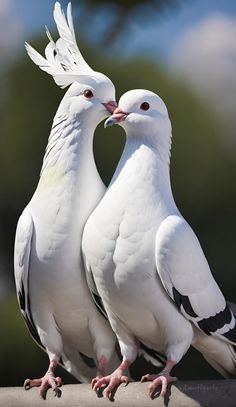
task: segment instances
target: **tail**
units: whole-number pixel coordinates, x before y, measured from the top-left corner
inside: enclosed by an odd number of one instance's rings
[[[208,336],[203,333],[197,329],[194,329],[195,335],[195,341],[193,344],[194,348],[201,352],[206,361],[217,371],[225,378],[232,378],[236,377],[236,347],[228,342],[224,341],[217,337],[212,336]]]
[[[56,1],[54,11],[54,18],[60,38],[55,43],[48,29],[46,27],[46,31],[49,41],[49,42],[45,50],[45,57],[41,56],[34,48],[27,43],[25,43],[27,52],[32,61],[44,71],[53,76],[54,79],[57,85],[64,88],[76,81],[78,81],[85,76],[96,76],[96,74],[84,59],[77,45],[76,40],[72,17],[71,3],[68,4],[67,11],[67,16],[65,16],[59,2]]]
[[[147,362],[149,362],[156,367],[161,368],[163,368],[166,364],[167,359],[165,355],[163,355],[156,351],[150,348],[146,345],[145,344],[140,342],[139,356],[140,355],[142,355]]]
[[[65,345],[64,345],[63,349],[62,358],[62,366],[80,382],[83,383],[89,383],[96,376],[97,372],[97,367],[96,363],[94,359],[88,357],[77,350]]]

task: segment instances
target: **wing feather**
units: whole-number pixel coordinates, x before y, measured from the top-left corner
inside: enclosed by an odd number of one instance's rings
[[[214,335],[234,344],[236,343],[236,324],[235,317],[213,277],[206,259],[199,242],[192,229],[180,215],[170,216],[164,220],[157,233],[156,240],[156,264],[157,270],[163,285],[169,295],[186,318],[194,323],[197,327],[208,335]]]
[[[30,213],[27,207],[26,207],[21,216],[18,222],[15,241],[14,260],[15,281],[16,285],[17,296],[22,315],[29,330],[34,340],[43,348],[44,348],[40,340],[37,329],[34,323],[31,312],[29,290],[28,286],[29,276],[29,264],[30,258],[31,244],[33,233],[33,221]]]

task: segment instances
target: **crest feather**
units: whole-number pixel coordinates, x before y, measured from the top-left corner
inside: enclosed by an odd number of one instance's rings
[[[96,77],[96,73],[85,61],[77,45],[76,40],[72,16],[72,10],[71,3],[68,4],[66,17],[59,2],[56,2],[54,9],[54,18],[60,38],[55,43],[47,27],[46,28],[46,32],[49,42],[45,49],[45,58],[41,55],[31,46],[27,43],[25,43],[27,53],[34,63],[44,71],[53,76],[54,79],[57,85],[64,88],[76,81],[79,81],[82,77],[91,75],[91,76]]]

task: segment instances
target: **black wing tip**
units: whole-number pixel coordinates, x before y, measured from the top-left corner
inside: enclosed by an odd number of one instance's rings
[[[94,302],[98,310],[102,316],[108,320],[108,319],[105,308],[104,309],[104,305],[100,296],[91,291],[93,299]]]
[[[184,309],[184,310],[189,316],[193,318],[197,318],[198,316],[193,309],[189,299],[188,296],[182,295],[174,286],[172,290],[173,294],[173,297],[174,301],[179,309],[181,310],[181,305]]]

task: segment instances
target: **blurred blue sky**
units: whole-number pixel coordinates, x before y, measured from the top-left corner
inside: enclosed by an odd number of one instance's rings
[[[136,24],[133,25],[132,45],[130,42],[128,49],[140,50],[152,53],[154,49],[159,52],[159,56],[169,58],[174,50],[178,42],[191,27],[198,25],[203,20],[216,15],[223,15],[236,18],[236,1],[232,0],[184,0],[179,2],[180,5],[170,9],[164,14],[164,18],[149,20],[149,27],[144,31]]]
[[[202,20],[214,15],[223,15],[232,17],[236,19],[236,0],[183,0],[178,2],[180,5],[170,9],[163,14],[159,19],[157,14],[147,20],[145,29],[134,16],[134,20],[129,29],[129,37],[126,36],[125,46],[122,47],[126,55],[132,53],[143,52],[154,53],[160,57],[164,57],[169,58],[179,40],[190,27],[196,25]],[[11,18],[17,18],[18,22],[21,26],[21,33],[22,39],[28,40],[31,35],[41,31],[43,26],[47,25],[52,28],[54,27],[52,13],[54,4],[54,0],[19,0],[0,0],[3,3],[12,3],[12,8],[16,9]],[[96,21],[97,30],[99,30],[99,25],[104,26],[103,16],[100,14]],[[91,32],[91,38],[95,38],[94,33],[91,29],[94,25],[88,24],[87,35]]]

